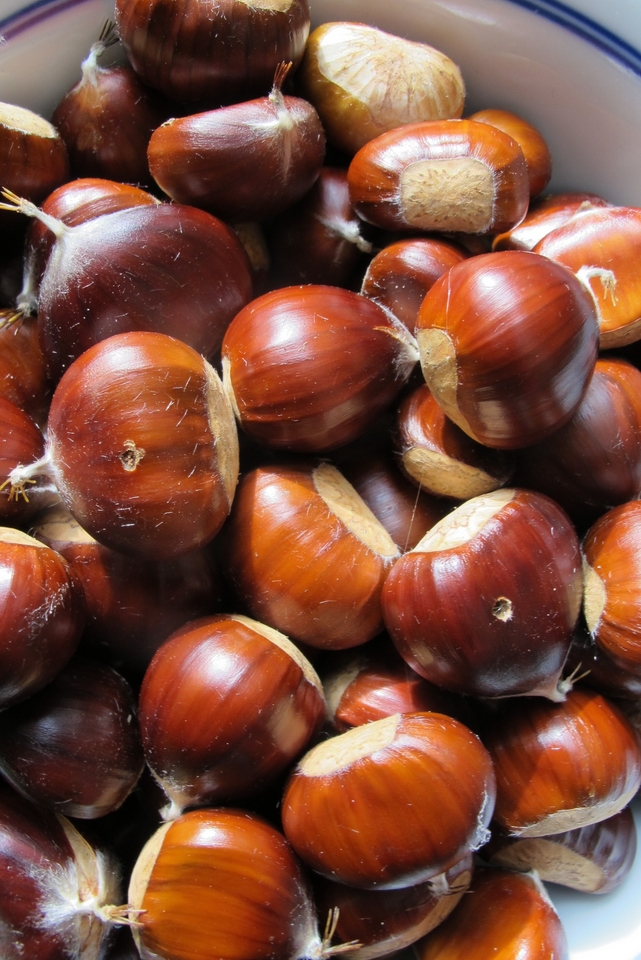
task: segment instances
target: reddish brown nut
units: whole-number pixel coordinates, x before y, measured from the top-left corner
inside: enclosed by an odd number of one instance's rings
[[[504,489],[468,500],[435,525],[415,548],[396,561],[385,582],[382,598],[384,622],[402,656],[421,676],[450,690],[475,696],[496,697],[536,694],[556,700],[566,695],[559,681],[580,611],[582,592],[581,558],[578,538],[569,519],[554,502],[539,494],[517,489]]]
[[[507,451],[493,450],[476,442],[447,417],[427,385],[421,385],[406,396],[397,412],[395,436],[398,461],[405,474],[423,490],[434,495],[460,500],[466,500],[506,485],[511,479],[514,472],[514,460]]]
[[[389,890],[365,890],[340,884],[317,875],[313,876],[314,896],[320,918],[335,910],[339,911],[335,937],[338,944],[355,944],[351,949],[341,950],[351,960],[373,960],[406,948],[434,929],[451,913],[470,887],[473,868],[473,855],[469,854],[443,874],[442,885],[429,881],[405,888]]]
[[[26,412],[39,426],[44,426],[50,400],[51,388],[47,377],[45,358],[40,345],[36,319],[24,318],[20,323],[3,325],[0,322],[0,395]]]
[[[63,501],[80,525],[99,541],[115,549],[156,560],[178,556],[207,544],[220,529],[230,510],[238,474],[238,440],[233,415],[217,374],[204,358],[182,342],[155,332],[122,333],[94,345],[72,364],[56,388],[49,415],[46,453],[44,459],[9,475],[15,487],[45,472],[52,478]]]
[[[595,521],[604,511],[641,495],[641,371],[623,359],[604,356],[597,360],[594,372],[582,401],[570,421],[546,440],[518,452],[517,482],[521,485],[536,489],[555,499],[576,522],[584,525]]]
[[[583,543],[585,590],[584,601],[585,619],[591,635],[599,648],[621,669],[641,677],[641,501],[634,500],[612,509],[597,520],[589,530]]]
[[[282,800],[282,818],[285,834],[301,858],[317,872],[339,882],[367,889],[395,889],[432,879],[437,884],[442,873],[485,842],[494,803],[494,776],[489,755],[476,736],[460,722],[438,713],[420,712],[394,715],[352,729],[314,747],[299,762],[287,782]]]
[[[542,884],[535,874],[521,874],[494,868],[478,867],[474,871],[473,885],[455,909],[445,921],[415,945],[414,952],[418,960],[483,960],[493,955],[528,960],[570,960],[569,948],[563,925]]]
[[[271,289],[302,283],[324,284],[352,288],[358,270],[362,269],[373,249],[370,236],[372,232],[356,215],[350,202],[346,169],[327,165],[321,169],[315,184],[302,199],[265,226],[270,263],[268,284]]]
[[[520,146],[506,134],[487,124],[465,120],[444,120],[409,124],[376,137],[360,149],[350,163],[348,174],[351,200],[359,216],[379,227],[392,230],[417,230],[487,234],[506,230],[518,223],[526,213],[529,199],[529,182],[526,164]]]
[[[94,43],[81,65],[81,78],[59,101],[51,118],[67,147],[72,175],[76,177],[102,177],[125,183],[149,185],[151,181],[147,160],[147,145],[153,130],[166,119],[170,108],[163,99],[143,83],[129,64],[114,64],[104,67],[99,62],[107,48],[117,42],[118,38],[113,23],[107,22],[98,41]]]
[[[281,86],[287,71],[287,65],[282,65],[269,96],[167,121],[155,130],[149,142],[148,155],[151,174],[161,190],[175,201],[196,206],[228,221],[265,220],[274,217],[303,197],[311,189],[319,174],[325,154],[325,135],[318,115],[311,104],[299,97],[283,96]]]
[[[69,178],[69,165],[66,147],[55,126],[32,111],[13,104],[0,103],[0,186],[36,203],[40,202],[53,190]],[[4,229],[8,218],[4,213],[0,213],[0,222]]]
[[[322,24],[310,34],[300,72],[300,82],[303,93],[318,110],[331,143],[351,155],[367,142],[385,132],[409,123],[460,117],[463,107],[465,88],[461,71],[451,59],[431,46],[388,33],[367,24],[341,21]]]
[[[222,615],[193,621],[174,633],[158,650],[144,675],[139,702],[141,731],[147,763],[172,803],[164,813],[165,819],[175,818],[187,807],[234,802],[256,796],[290,767],[318,730],[325,716],[325,702],[321,683],[311,664],[287,637],[265,625],[239,615]]]
[[[510,249],[533,250],[538,242],[546,235],[569,220],[576,214],[593,207],[607,207],[612,205],[603,198],[594,194],[583,192],[566,192],[568,193],[552,194],[536,199],[530,204],[527,214],[519,224],[510,230],[493,238],[492,247],[494,251]]]
[[[599,822],[548,837],[526,838],[493,837],[482,855],[493,865],[524,871],[535,870],[542,881],[555,883],[587,893],[606,894],[616,889],[628,875],[635,859],[637,844],[637,834],[633,815],[629,805],[613,816]]]
[[[598,347],[598,324],[592,297],[568,269],[540,255],[521,251],[504,251],[470,258],[457,265],[435,283],[420,306],[416,333],[425,380],[448,417],[479,443],[502,449],[524,447],[551,435],[570,419],[580,403],[594,369]]]
[[[530,196],[534,197],[539,195],[547,185],[550,179],[552,171],[552,159],[549,147],[543,136],[535,126],[520,116],[504,109],[488,108],[476,112],[468,116],[469,120],[487,123],[497,128],[505,133],[518,143],[523,152],[527,166],[530,185]]]
[[[228,570],[238,592],[253,617],[310,646],[331,649],[349,648],[366,642],[382,630],[380,598],[384,577],[400,549],[338,470],[326,462],[316,466],[262,467],[242,476],[225,533]]]
[[[556,703],[540,698],[506,701],[491,720],[482,738],[492,757],[497,780],[497,795],[494,817],[501,829],[510,835],[522,837],[538,837],[561,833],[611,817],[627,806],[641,785],[641,744],[634,729],[614,703],[596,692],[574,688],[563,703]]]
[[[0,707],[5,708],[25,699],[48,684],[69,660],[77,648],[85,621],[85,601],[82,587],[66,561],[52,549],[17,529],[4,527],[0,529],[0,607],[1,623],[0,662]]]
[[[115,11],[118,32],[130,62],[134,69],[148,85],[177,101],[203,103],[207,106],[238,102],[262,95],[268,91],[278,64],[291,61],[296,68],[302,58],[310,27],[310,14],[308,0],[255,0],[250,4],[236,0],[211,0],[207,3],[165,5],[164,0],[117,0]]]
[[[119,808],[135,787],[144,765],[133,691],[123,677],[109,667],[87,659],[73,658],[47,686],[20,704],[0,713],[0,762],[4,775],[22,795],[65,816],[86,819],[101,817]]]
[[[275,290],[253,300],[234,317],[225,334],[222,347],[223,381],[242,429],[252,437],[272,447],[303,452],[325,452],[352,441],[392,403],[416,366],[416,345],[410,334],[379,305],[353,291],[322,285],[304,285]]]
[[[216,613],[221,609],[222,589],[220,573],[211,551],[205,548],[164,560],[157,560],[130,556],[99,543],[80,527],[65,507],[58,503],[38,516],[31,531],[33,535],[65,557],[81,580],[87,601],[87,621],[80,648],[85,655],[105,660],[127,677],[138,682],[159,646],[179,627],[197,617]]]
[[[204,809],[189,812],[158,830],[145,845],[134,867],[129,888],[129,901],[138,919],[132,929],[141,958],[170,957],[174,960],[191,960],[195,957],[214,956],[248,960],[261,956],[276,960],[299,960],[321,956],[322,947],[308,885],[299,861],[280,832],[253,814],[233,809]]]
[[[400,240],[387,245],[372,258],[363,278],[360,292],[384,306],[414,334],[416,320],[422,300],[435,281],[454,265],[467,258],[465,249],[452,241],[424,237]]]
[[[536,252],[566,266],[584,283],[594,300],[598,318],[601,348],[607,349],[632,343],[641,338],[641,283],[638,276],[637,264],[641,251],[641,209],[630,207],[596,208],[584,210],[570,219],[566,224],[547,234],[535,247]]]
[[[31,463],[43,456],[45,443],[43,434],[28,414],[10,401],[0,396],[0,520],[11,523],[19,524],[29,519],[51,499],[57,499],[54,491],[44,482],[36,482],[20,491],[12,488],[9,478],[11,471],[19,465]]]

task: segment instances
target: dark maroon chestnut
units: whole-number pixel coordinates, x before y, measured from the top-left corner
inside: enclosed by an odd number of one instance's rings
[[[84,819],[100,818],[118,808],[134,788],[143,769],[144,760],[138,727],[134,694],[126,680],[110,667],[83,658],[73,658],[46,687],[24,701],[0,713],[0,770],[18,791],[35,802],[66,816]]]

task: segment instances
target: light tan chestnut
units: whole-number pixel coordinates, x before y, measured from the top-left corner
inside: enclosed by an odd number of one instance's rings
[[[548,837],[524,838],[494,837],[484,849],[483,855],[492,865],[524,871],[535,870],[541,879],[588,893],[601,894],[609,893],[620,885],[629,873],[635,858],[637,847],[637,836],[634,818],[629,805],[613,816],[599,822]]]
[[[384,622],[401,655],[421,676],[450,690],[475,696],[498,697],[537,694],[555,700],[565,696],[565,685],[559,682],[581,607],[582,589],[581,557],[578,537],[567,515],[549,498],[523,489],[507,488],[469,499],[436,524],[414,549],[395,562],[384,584],[382,599]]]
[[[466,854],[480,847],[488,838],[487,828],[494,805],[494,775],[489,755],[477,737],[463,723],[438,713],[421,712],[395,715],[360,726],[317,745],[300,760],[285,786],[282,804],[282,821],[286,836],[302,859],[317,872],[336,881],[365,889],[394,889],[429,880],[442,885],[444,872]]]
[[[301,67],[299,78],[303,94],[316,106],[332,144],[351,155],[367,142],[382,133],[408,123],[461,117],[466,89],[460,69],[448,56],[425,43],[414,42],[363,23],[338,21],[323,24],[310,33]]]
[[[318,934],[315,913],[301,865],[282,834],[267,822],[247,812],[230,809],[193,810],[159,829],[144,847],[134,867],[129,888],[134,937],[142,960],[186,960],[214,957],[224,960],[255,960],[258,956],[275,960],[318,960],[325,955],[325,945]]]
[[[504,832],[517,837],[538,837],[561,833],[609,818],[627,806],[641,785],[641,750],[639,738],[631,725],[614,703],[596,692],[575,687],[562,703],[554,703],[540,697],[504,701],[484,732],[483,739],[493,759],[497,782],[497,795],[494,820]]]
[[[321,683],[312,666],[295,645],[281,633],[242,615],[220,615],[192,621],[177,631],[158,649],[144,676],[139,699],[140,722],[145,755],[151,769],[171,801],[171,807],[162,813],[167,820],[180,814],[186,807],[236,801],[255,796],[284,772],[305,749],[325,718],[325,702]]]
[[[558,430],[575,412],[585,392],[594,369],[598,347],[598,322],[592,297],[570,270],[536,253],[508,250],[471,257],[461,262],[436,281],[423,300],[417,318],[416,334],[425,381],[449,418],[480,443],[499,449],[514,449],[538,442]]]
[[[384,579],[393,561],[400,555],[400,550],[342,474],[329,464],[260,467],[242,476],[225,533],[227,562],[232,581],[253,617],[310,646],[331,649],[348,648],[366,642],[382,630],[380,597]]]
[[[597,520],[587,533],[583,543],[585,586],[584,610],[587,626],[598,647],[619,667],[639,677],[641,672],[641,501],[636,499],[612,509]]]
[[[637,266],[641,250],[641,209],[630,207],[595,207],[578,213],[562,226],[547,234],[535,247],[536,252],[566,266],[583,282],[593,298],[598,315],[601,349],[617,348],[641,339],[641,283]]]
[[[569,949],[563,925],[541,882],[535,873],[528,874],[477,866],[474,873],[473,886],[446,920],[414,946],[414,954],[417,960],[486,960],[490,957],[524,960],[569,960]]]
[[[437,231],[482,234],[504,231],[516,225],[526,213],[529,200],[529,182],[527,168],[521,148],[511,137],[494,127],[477,121],[452,119],[408,124],[380,135],[363,146],[352,159],[348,171],[351,201],[360,217],[383,229]]]

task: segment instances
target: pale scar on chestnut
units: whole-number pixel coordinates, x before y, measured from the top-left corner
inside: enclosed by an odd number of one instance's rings
[[[124,451],[118,456],[124,469],[129,472],[135,471],[138,465],[145,455],[146,451],[142,448],[138,448],[133,440],[127,439],[124,443]]]
[[[511,620],[513,613],[513,606],[511,600],[505,597],[500,597],[495,600],[492,609],[492,615],[498,619],[505,621]]]

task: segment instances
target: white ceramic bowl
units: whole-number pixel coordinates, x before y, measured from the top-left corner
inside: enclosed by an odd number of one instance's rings
[[[329,20],[355,20],[374,24],[392,32],[431,43],[451,56],[461,66],[468,90],[466,112],[486,107],[502,107],[520,113],[540,128],[552,150],[554,169],[550,190],[574,189],[595,192],[616,203],[641,206],[641,0],[575,0],[569,3],[543,0],[312,0],[313,25]],[[79,66],[105,19],[113,15],[113,0],[0,0],[0,100],[19,104],[48,116],[60,97],[79,78]],[[576,894],[550,884],[550,892],[568,933],[572,960],[638,960],[641,956],[641,853],[629,877],[617,892],[601,897]],[[638,828],[641,832],[641,804],[635,803]]]

